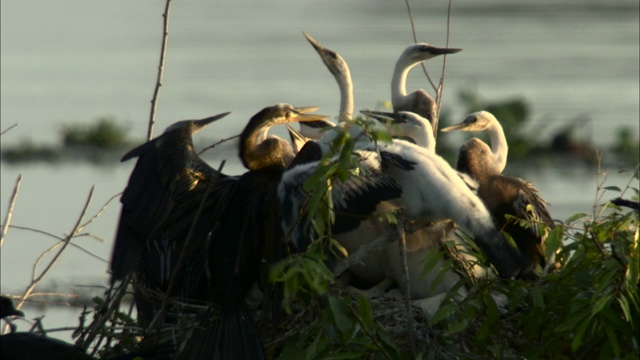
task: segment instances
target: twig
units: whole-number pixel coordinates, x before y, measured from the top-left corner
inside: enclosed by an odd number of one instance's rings
[[[11,126],[0,133],[0,136],[3,135],[9,131],[17,126],[17,123],[12,125]]]
[[[42,230],[26,227],[15,225],[10,225],[10,228],[14,229],[30,231],[42,234],[57,239],[58,241],[62,241],[65,239],[56,235]],[[104,262],[108,262],[108,261],[93,253],[74,243],[70,243],[70,247],[71,246],[87,254],[92,257]],[[89,234],[78,234],[74,237],[87,236],[94,237]]]
[[[405,3],[407,8],[408,14],[410,21],[414,43],[418,43],[417,39],[414,21],[413,20],[412,11],[409,2],[409,0],[405,0]],[[427,78],[433,89],[437,92],[437,88],[432,80],[429,75],[424,64],[424,62],[420,63],[420,64],[423,70],[423,71]]]
[[[436,110],[435,119],[439,119],[440,108],[441,104],[444,85],[445,74],[446,66],[447,54],[444,53],[442,71],[438,86],[435,85],[430,76],[427,70],[424,62],[419,63],[430,84],[436,93]],[[405,0],[406,5],[410,21],[414,43],[417,43],[417,39],[416,32],[409,0]],[[445,47],[449,48],[450,30],[451,11],[452,1],[449,0],[448,5],[447,20],[446,43]],[[434,137],[437,139],[438,121],[432,121],[434,133]]]
[[[377,337],[369,329],[364,323],[362,319],[350,303],[349,308],[352,314],[359,323],[361,328],[365,333],[373,342],[381,352],[382,352],[386,359],[394,359],[385,349],[383,344],[381,344]]]
[[[446,69],[447,56],[446,52],[443,57],[441,77],[439,83],[438,87],[436,90],[436,111],[435,118],[439,120],[439,116],[444,86],[445,73]],[[448,6],[447,19],[447,24],[446,39],[445,48],[449,48],[450,32],[451,10],[452,1],[449,0]],[[437,137],[437,128],[438,122],[435,122],[434,131],[434,137]]]
[[[404,222],[401,218],[396,218],[396,228],[399,245],[399,251],[403,276],[402,280],[404,287],[404,296],[406,312],[406,318],[409,334],[410,335],[409,340],[412,353],[415,357],[416,353],[416,336],[412,310],[410,286],[408,268]]]
[[[153,130],[155,122],[155,115],[157,107],[157,99],[163,82],[165,61],[167,48],[169,29],[169,16],[171,0],[166,0],[165,10],[163,14],[164,21],[163,22],[163,33],[160,57],[156,84],[151,102],[151,107],[147,138],[149,142],[153,137]]]
[[[104,205],[97,211],[95,215],[90,218],[87,222],[83,223],[80,227],[80,229],[84,229],[86,227],[98,218],[112,201],[122,195],[122,192],[119,193],[114,195],[106,201]]]
[[[194,231],[204,209],[206,201],[220,176],[215,176],[211,181],[205,192],[192,222],[179,258],[175,266],[172,270],[171,276],[165,292],[163,298],[161,307],[149,327],[151,329],[155,328],[159,331],[162,324],[169,300],[172,291],[178,278],[178,274],[181,268],[186,261],[187,257],[191,255],[195,249],[192,245]],[[224,159],[219,166],[217,174],[221,173],[226,161]]]
[[[360,262],[367,256],[381,249],[395,240],[388,231],[387,233],[366,244],[362,245],[355,251],[338,263],[334,271],[334,276],[337,278],[352,266]],[[410,234],[418,230],[433,224],[433,223],[426,221],[422,222],[415,222],[405,226],[404,230],[405,234]]]
[[[217,142],[202,149],[198,154],[199,155],[200,155],[206,151],[215,147],[227,141],[229,141],[233,139],[238,138],[241,136],[239,135],[235,135],[230,137],[222,139]]]
[[[57,261],[63,252],[71,241],[75,234],[79,231],[79,227],[83,218],[85,215],[92,198],[95,186],[92,186],[89,195],[80,215],[73,228],[69,235],[62,241],[62,246],[54,256],[53,258],[45,268],[40,274],[40,275],[33,279],[31,283],[27,288],[21,299],[16,307],[19,310],[30,295],[33,291],[37,285],[53,266]],[[34,274],[35,276],[35,269]]]
[[[22,179],[22,175],[20,174],[17,179],[10,200],[9,205],[2,229],[0,237],[0,248],[4,243],[5,237],[8,231],[9,226],[12,219],[13,214],[16,201]]]
[[[113,284],[107,292],[107,295],[104,302],[106,309],[105,311],[96,311],[100,316],[81,334],[76,342],[76,346],[81,348],[87,350],[89,346],[98,335],[102,333],[100,330],[109,319],[113,313],[119,308],[121,300],[126,293],[126,290],[133,275],[130,274],[125,277],[116,290],[112,297]],[[93,352],[94,353],[99,349],[96,347]],[[102,336],[106,336],[103,333]]]
[[[336,278],[343,274],[344,272],[352,266],[362,261],[364,258],[390,244],[393,240],[389,233],[383,235],[368,243],[361,246],[355,251],[347,257],[343,259],[337,264],[335,269],[334,274]]]
[[[48,297],[63,297],[76,298],[80,295],[76,294],[68,294],[49,292],[31,292],[31,297],[39,296]]]

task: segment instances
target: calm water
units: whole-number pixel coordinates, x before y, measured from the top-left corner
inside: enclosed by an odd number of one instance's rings
[[[176,120],[232,110],[233,114],[199,137],[208,141],[238,133],[249,117],[263,107],[281,102],[321,106],[321,113],[336,114],[339,98],[335,83],[301,33],[305,30],[323,44],[339,52],[350,64],[355,84],[356,108],[372,107],[389,98],[389,82],[395,59],[412,40],[404,2],[362,0],[310,2],[291,1],[269,2],[254,0],[241,2],[204,0],[173,2],[166,76],[159,100],[157,133]],[[530,102],[535,120],[527,129],[543,138],[567,119],[586,114],[592,123],[583,131],[599,146],[611,143],[619,126],[629,126],[638,137],[639,99],[638,51],[639,29],[637,1],[555,3],[519,2],[517,7],[508,2],[493,1],[480,5],[470,1],[454,1],[450,46],[464,48],[462,53],[449,57],[444,105],[460,118],[464,115],[455,93],[469,86],[475,86],[483,96],[493,99],[522,96]],[[127,123],[135,137],[144,137],[158,60],[163,3],[156,0],[120,1],[1,1],[1,129],[17,123],[18,127],[1,137],[3,146],[29,138],[54,144],[62,123],[90,122],[105,114]],[[1,215],[3,220],[17,174],[25,176],[12,223],[61,236],[70,231],[93,184],[96,190],[88,214],[94,215],[108,199],[123,190],[133,163],[101,168],[83,164],[12,166],[1,163]],[[595,197],[595,169],[566,169],[560,165],[542,169],[518,169],[518,173],[539,187],[543,196],[551,202],[554,218],[563,219],[577,212],[590,212]],[[30,231],[11,229],[1,253],[1,292],[19,292],[27,286],[36,256],[54,242],[51,238]],[[66,291],[71,287],[105,283],[107,263],[71,247],[44,283]],[[103,241],[86,236],[75,242],[103,260],[109,257],[119,206],[117,199],[85,230]],[[439,45],[445,44],[446,4],[424,2],[413,4],[419,40]],[[47,315],[45,326],[75,325],[78,310]],[[607,184],[624,187],[631,176],[616,173],[618,169],[606,169],[612,177]],[[411,74],[410,88],[428,87],[423,75],[417,71]],[[233,155],[224,148],[208,160],[215,162]],[[44,313],[44,309],[28,308],[31,318]],[[233,162],[226,169],[233,174],[242,170]],[[437,76],[436,65],[428,68]]]

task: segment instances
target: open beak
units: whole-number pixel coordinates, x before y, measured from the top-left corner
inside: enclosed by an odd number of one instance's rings
[[[385,123],[389,121],[396,123],[401,122],[397,113],[376,111],[361,110],[360,112],[364,115],[374,119],[380,122]]]
[[[295,107],[294,109],[295,115],[289,119],[289,122],[300,122],[321,121],[325,121],[331,117],[329,116],[322,115],[316,114],[309,114],[312,112],[317,111],[320,107]]]
[[[286,126],[289,133],[289,134],[295,153],[298,153],[302,148],[308,140],[308,139],[299,132],[294,129],[293,127],[288,124]]]
[[[298,131],[288,124],[286,126],[290,136],[291,140],[296,143],[298,142],[302,142],[303,143],[309,140]]]

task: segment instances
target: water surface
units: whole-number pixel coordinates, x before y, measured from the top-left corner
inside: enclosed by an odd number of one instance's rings
[[[248,0],[243,2],[202,0],[173,2],[166,74],[159,101],[157,133],[176,120],[203,117],[226,110],[234,113],[200,135],[200,143],[237,134],[250,116],[267,105],[283,102],[301,106],[318,105],[325,114],[335,115],[339,105],[337,86],[301,33],[306,31],[321,43],[339,52],[349,63],[353,75],[357,108],[372,108],[389,97],[389,83],[395,59],[412,40],[404,2],[362,0],[309,2]],[[450,46],[464,48],[463,52],[448,58],[444,105],[459,119],[465,114],[454,94],[472,85],[485,97],[495,99],[521,96],[529,100],[535,121],[526,129],[543,140],[573,117],[585,115],[591,121],[582,134],[600,146],[611,144],[620,125],[632,128],[637,139],[639,111],[638,48],[638,1],[536,2],[476,1],[454,1],[451,23]],[[62,124],[94,121],[99,116],[109,115],[129,125],[133,137],[144,138],[158,62],[163,2],[152,0],[123,1],[39,0],[30,1],[4,0],[0,3],[1,49],[0,127],[4,129],[17,122],[18,127],[2,136],[2,145],[14,144],[25,138],[54,143]],[[125,186],[133,162],[103,168],[81,163],[13,166],[1,163],[1,215],[3,219],[16,176],[24,176],[12,223],[62,236],[72,229],[92,186],[96,188],[88,214],[93,215]],[[84,231],[93,235],[79,238],[74,242],[98,257],[91,256],[75,248],[69,248],[42,285],[72,292],[79,285],[106,284],[107,265],[119,209],[117,198]],[[553,218],[564,219],[577,212],[591,212],[596,190],[595,168],[568,169],[563,163],[543,169],[523,168],[513,172],[534,183],[550,203]],[[11,229],[1,252],[0,274],[3,292],[19,293],[27,286],[37,256],[55,242],[52,238],[32,231]],[[446,2],[412,2],[419,40],[443,46],[446,40]],[[56,313],[45,319],[46,327],[76,324],[78,309]],[[212,164],[235,157],[230,145],[207,157]],[[610,185],[625,186],[630,177],[610,167]],[[409,88],[429,87],[420,71],[413,71],[409,83]],[[230,174],[243,171],[236,161],[225,168]],[[46,313],[46,309],[29,308],[30,318]],[[438,61],[428,66],[434,78],[438,76]]]

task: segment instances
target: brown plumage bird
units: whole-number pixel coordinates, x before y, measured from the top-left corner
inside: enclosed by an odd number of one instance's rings
[[[546,268],[548,260],[545,256],[545,242],[550,231],[554,226],[553,220],[547,208],[547,204],[533,185],[521,179],[500,175],[504,168],[508,149],[502,128],[497,120],[490,112],[480,111],[469,115],[459,124],[441,130],[444,132],[455,130],[472,131],[488,131],[491,135],[493,151],[489,146],[477,138],[473,138],[466,142],[460,149],[457,165],[458,170],[468,174],[478,182],[477,193],[492,215],[495,226],[510,235],[528,264],[528,270],[523,273],[523,277],[536,277],[533,271],[536,266]],[[523,225],[508,216],[527,220],[529,224]]]
[[[407,95],[406,84],[407,77],[411,69],[420,63],[440,55],[451,54],[462,51],[462,49],[450,48],[440,48],[424,43],[417,43],[406,48],[397,60],[394,70],[391,83],[391,92],[393,108],[394,112],[405,111],[409,111],[417,114],[429,120],[433,129],[434,137],[437,137],[438,123],[438,109],[435,101],[424,89],[419,89]]]
[[[292,154],[290,146],[281,139],[266,136],[271,126],[298,121],[320,121],[327,117],[306,113],[318,108],[297,108],[283,103],[263,109],[252,117],[240,137],[240,155],[249,171],[239,176],[229,176],[214,169],[201,159],[194,150],[192,135],[210,123],[227,115],[227,113],[200,120],[181,121],[171,126],[160,136],[134,149],[123,157],[123,161],[136,157],[138,160],[121,199],[122,209],[111,263],[112,281],[124,279],[128,274],[134,274],[135,298],[141,323],[150,324],[159,311],[162,297],[158,295],[167,292],[172,275],[177,277],[169,296],[184,303],[214,303],[220,306],[220,319],[214,324],[205,323],[206,330],[195,333],[182,358],[235,358],[258,359],[264,357],[251,315],[246,307],[245,296],[256,281],[264,264],[262,251],[281,233],[278,219],[269,219],[278,214],[269,201],[271,188],[275,187]],[[179,259],[186,250],[186,261],[178,268]],[[165,321],[173,322],[172,318],[165,317]]]

